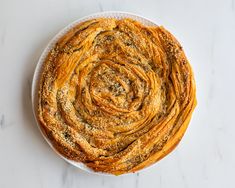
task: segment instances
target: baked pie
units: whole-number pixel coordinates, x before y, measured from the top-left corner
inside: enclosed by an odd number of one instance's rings
[[[131,172],[135,172],[156,162],[173,150],[180,141],[186,130],[196,104],[196,93],[194,77],[191,67],[183,51],[182,47],[172,34],[162,27],[147,27],[132,19],[96,18],[83,22],[74,27],[58,40],[44,62],[40,77],[38,95],[37,116],[43,133],[58,152],[66,158],[74,161],[81,162],[95,171],[118,175]]]

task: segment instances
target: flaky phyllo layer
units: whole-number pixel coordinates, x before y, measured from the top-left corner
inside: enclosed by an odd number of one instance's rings
[[[120,20],[104,18],[100,18],[84,22],[76,26],[60,39],[49,54],[44,64],[40,81],[38,111],[38,116],[43,132],[59,153],[71,160],[82,162],[95,171],[105,172],[118,175],[139,170],[154,163],[172,151],[181,139],[187,127],[196,104],[195,85],[192,70],[181,46],[173,36],[162,27],[147,27],[136,21],[129,19]]]

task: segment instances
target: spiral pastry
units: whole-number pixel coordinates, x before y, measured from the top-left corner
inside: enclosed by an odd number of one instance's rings
[[[109,173],[117,175],[137,171],[158,161],[174,149],[181,139],[189,123],[193,111],[196,105],[195,84],[192,70],[181,46],[173,36],[162,27],[147,27],[136,21],[129,19],[99,18],[83,22],[66,33],[55,45],[45,60],[40,79],[38,101],[38,119],[43,132],[60,154],[69,159],[83,163],[95,171]]]

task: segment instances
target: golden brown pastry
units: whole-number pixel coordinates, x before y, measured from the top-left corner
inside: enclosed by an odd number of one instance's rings
[[[38,111],[38,117],[43,132],[60,154],[69,159],[83,163],[95,171],[110,173],[117,175],[130,172],[134,172],[154,163],[162,158],[175,148],[181,139],[188,125],[193,111],[196,105],[195,84],[192,70],[181,46],[173,36],[162,27],[147,27],[136,21],[129,19],[98,18],[81,23],[72,29],[59,40],[49,54],[44,63],[40,81]]]

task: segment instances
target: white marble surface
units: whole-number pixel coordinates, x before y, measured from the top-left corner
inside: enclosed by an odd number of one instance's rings
[[[0,0],[0,129],[0,188],[11,188],[15,187],[30,188],[77,188],[81,187],[112,188],[122,187],[135,188],[157,188],[188,187],[192,188],[205,187],[221,188],[235,188],[235,125],[234,121],[235,111],[235,18],[235,0],[152,0],[65,0]],[[31,108],[30,91],[32,75],[38,59],[48,41],[62,28],[72,21],[94,12],[107,10],[116,10],[127,11],[140,14],[153,20],[169,29],[181,42],[194,69],[196,78],[198,105],[188,129],[182,141],[175,151],[154,166],[139,173],[116,177],[106,177],[89,174],[75,168],[65,162],[55,154],[43,139],[38,130],[34,121]]]

